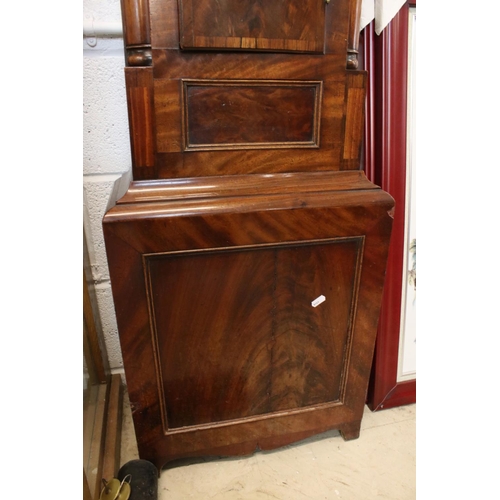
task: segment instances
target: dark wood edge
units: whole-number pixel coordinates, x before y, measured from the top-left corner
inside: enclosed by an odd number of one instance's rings
[[[97,333],[94,317],[94,311],[91,304],[91,300],[86,279],[84,273],[83,286],[83,348],[89,374],[89,383],[102,383],[106,381],[106,376]]]
[[[106,431],[104,449],[103,465],[102,470],[102,477],[108,480],[117,476],[120,463],[121,435],[122,425],[123,394],[121,377],[118,373],[111,376],[106,416]]]
[[[264,174],[200,177],[138,181],[133,181],[127,192],[121,199],[117,200],[117,204],[140,203],[150,203],[158,201],[193,198],[222,197],[281,194],[293,189],[297,192],[315,192],[329,190],[351,190],[380,189],[369,181],[362,171],[339,171],[337,172],[322,172],[279,174]]]
[[[93,500],[90,490],[89,484],[85,470],[84,468],[83,471],[83,500]]]
[[[380,319],[367,403],[372,411],[416,402],[416,381],[397,382],[402,289],[402,275],[405,219],[406,145],[408,41],[408,27],[409,5],[408,1],[379,36],[375,35],[372,22],[365,30],[363,45],[365,68],[369,74],[365,129],[365,170],[368,178],[394,197],[396,204],[395,215]]]
[[[106,426],[106,403],[108,399],[109,391],[109,384],[101,384],[97,386],[98,392],[96,401],[95,416],[93,424],[90,457],[88,467],[88,471],[97,471],[88,474],[87,477],[91,493],[94,499],[98,499],[101,488],[101,480],[103,467],[104,449]]]
[[[90,267],[90,261],[86,239],[85,231],[84,230],[83,240],[84,245],[83,254],[83,347],[91,384],[100,383],[104,383],[107,379],[106,373],[109,369],[106,358],[102,355],[103,350],[102,329],[98,312],[97,300],[95,292],[95,288]]]
[[[182,201],[165,201],[154,203],[144,203],[117,205],[106,214],[103,220],[104,224],[134,220],[142,220],[154,217],[167,217],[175,214],[179,216],[188,216],[203,212],[212,215],[232,212],[237,213],[283,209],[288,210],[307,207],[312,208],[339,207],[343,204],[347,206],[355,206],[361,202],[365,194],[369,193],[372,197],[371,204],[381,203],[388,204],[388,216],[392,215],[393,198],[385,192],[379,189],[366,190],[327,191],[307,192],[291,195],[287,193],[261,196],[213,198],[211,203],[207,203],[207,199],[198,199]]]
[[[87,472],[84,466],[84,491],[88,488],[91,499],[98,499],[102,488],[102,478],[109,480],[117,475],[120,463],[123,398],[123,389],[120,374],[110,376],[108,383],[97,384],[96,389],[97,394],[95,403],[95,411],[93,421],[88,423],[92,436],[90,455]],[[95,470],[95,473],[89,472]]]

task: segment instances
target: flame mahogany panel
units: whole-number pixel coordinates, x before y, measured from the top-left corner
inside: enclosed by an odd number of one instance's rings
[[[355,297],[357,293],[358,264],[363,246],[362,237],[344,240],[300,245],[296,243],[275,247],[266,246],[235,250],[196,252],[147,257],[146,273],[149,284],[158,350],[158,371],[161,375],[162,385],[160,389],[165,406],[163,412],[169,429],[200,424],[213,423],[340,400],[345,372],[345,362]],[[329,299],[315,308],[310,303],[323,292]]]
[[[351,8],[353,1],[360,2],[360,0],[338,0],[327,2],[323,0],[311,3],[311,0],[304,2],[297,2],[299,10],[304,6],[313,4],[312,10],[317,13],[324,8],[324,23],[319,17],[319,22],[324,24],[324,35],[317,34],[325,39],[324,45],[320,52],[330,54],[335,53],[343,56],[346,63],[347,46],[356,44],[355,39],[358,35],[354,27],[355,22],[359,27],[359,19],[355,19],[355,15],[359,16],[359,8]],[[146,2],[139,0],[121,0],[138,4],[136,8],[139,12],[145,3],[149,4],[151,32],[151,44],[153,48],[178,49],[180,45],[179,22],[179,0],[150,0]],[[277,33],[282,32],[281,19],[276,17],[272,21],[275,25],[272,30]],[[226,1],[229,8],[240,8],[241,0]],[[257,47],[246,47],[242,45],[241,50],[255,51]],[[134,16],[124,20],[126,24],[135,22]],[[258,2],[262,4],[278,4],[278,2]],[[305,26],[304,20],[298,20],[299,25]],[[206,23],[215,18],[207,18],[202,21]],[[290,14],[285,9],[284,13],[290,20]],[[221,29],[219,28],[207,28],[211,29]]]
[[[232,81],[184,81],[185,149],[214,149],[278,147],[280,146],[319,147],[319,105],[321,98],[321,82],[278,82],[242,81],[237,83]]]
[[[357,437],[367,389],[391,226],[392,198],[366,180],[360,172],[281,174],[183,179],[172,185],[169,181],[135,182],[124,199],[107,213],[103,223],[124,363],[140,455],[160,466],[178,458],[206,455],[235,455],[252,453],[256,448],[271,449],[329,429],[339,428],[346,439]],[[327,300],[314,309],[311,301],[323,294]]]
[[[366,74],[356,68],[359,0],[299,0],[277,1],[245,0],[122,0],[125,34],[126,79],[134,179],[126,194],[104,215],[103,228],[122,352],[140,457],[161,466],[177,459],[210,455],[240,455],[279,447],[331,429],[339,429],[345,440],[358,437],[365,403],[385,273],[394,200],[359,172]],[[314,307],[312,302],[323,294],[327,300]]]
[[[193,0],[179,0],[180,10],[180,46],[184,49],[246,49],[280,51],[322,52],[324,48],[326,2],[315,0],[289,0],[282,2],[238,0],[206,0],[200,3]]]

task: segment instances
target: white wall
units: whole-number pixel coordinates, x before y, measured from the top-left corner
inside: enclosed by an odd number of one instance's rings
[[[130,172],[131,166],[124,74],[124,65],[123,40],[119,38],[101,38],[87,39],[83,36],[83,173],[84,225],[89,251],[93,278],[96,285],[97,297],[109,363],[113,373],[123,371],[121,351],[119,343],[101,223],[116,182],[125,172]],[[87,25],[93,20],[94,23],[121,23],[120,0],[83,0],[83,19]]]

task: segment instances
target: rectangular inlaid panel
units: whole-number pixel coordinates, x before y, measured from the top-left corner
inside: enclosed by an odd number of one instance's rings
[[[184,122],[184,138],[185,150],[238,149],[255,149],[285,147],[319,147],[319,131],[321,92],[322,86],[321,82],[291,82],[233,81],[183,81]]]
[[[342,400],[362,248],[363,238],[349,238],[316,243],[255,247],[237,250],[208,251],[150,256],[146,258],[155,341],[157,346],[157,370],[161,379],[160,399],[168,429],[215,423],[276,412],[301,409],[319,404],[332,404]],[[315,307],[311,303],[322,295],[326,299]]]
[[[233,49],[311,52],[322,52],[324,48],[325,16],[326,1],[318,0],[257,1],[247,0],[180,0],[180,46],[184,49]]]

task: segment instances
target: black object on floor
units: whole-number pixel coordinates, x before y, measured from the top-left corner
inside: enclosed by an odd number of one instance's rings
[[[158,500],[158,469],[150,462],[145,460],[137,459],[128,462],[123,465],[118,472],[118,478],[121,482],[127,475],[130,475],[130,480],[131,492],[129,500]]]

